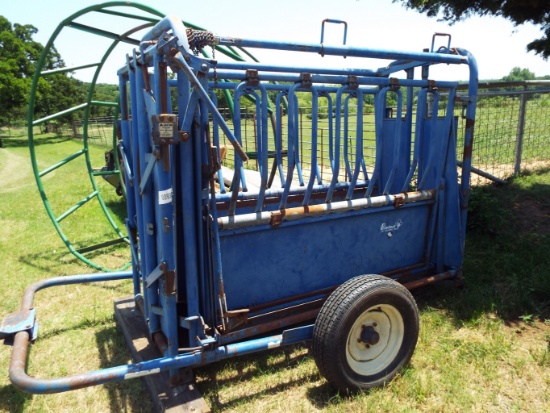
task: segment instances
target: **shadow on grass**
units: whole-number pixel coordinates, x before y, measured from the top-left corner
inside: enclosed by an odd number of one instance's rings
[[[320,376],[318,372],[302,374],[295,378],[276,384],[255,392],[248,392],[243,396],[232,397],[229,401],[221,401],[218,389],[230,386],[237,386],[243,382],[249,382],[263,377],[267,375],[275,376],[288,370],[297,368],[302,364],[309,361],[311,357],[308,352],[305,352],[306,346],[301,344],[274,350],[253,354],[219,362],[200,368],[195,371],[198,387],[213,411],[221,411],[230,410],[264,396],[276,394],[283,394],[290,389],[303,386],[310,382],[319,380]],[[294,356],[295,350],[301,353]]]
[[[142,380],[136,380],[134,379],[108,383],[103,385],[107,389],[110,407],[110,411],[114,412],[129,411],[154,411],[150,396],[146,390]],[[101,364],[101,368],[108,368],[128,364],[128,361],[131,357],[122,333],[116,326],[100,330],[96,334],[96,340],[99,351],[99,355]]]
[[[33,395],[28,394],[21,391],[17,389],[12,385],[7,385],[0,388],[0,411],[14,413],[21,413],[26,411],[25,405],[28,401],[32,399]]]
[[[36,148],[36,146],[56,144],[68,141],[74,140],[74,138],[68,136],[64,136],[53,134],[45,134],[41,135],[33,135],[33,144]],[[1,137],[2,141],[2,147],[6,149],[15,148],[28,147],[29,145],[27,135],[22,136],[18,136],[14,137],[4,136]]]
[[[19,262],[41,271],[50,273],[52,277],[62,275],[63,271],[61,261],[65,264],[69,265],[73,265],[80,262],[79,258],[71,254],[68,249],[52,252],[51,248],[31,254],[26,254],[19,257]],[[100,248],[91,251],[84,254],[90,261],[106,257],[113,262],[115,268],[120,268],[125,267],[130,258],[129,249],[131,248],[123,241],[114,245]],[[90,267],[91,268],[84,268],[78,273],[82,274],[95,273],[98,271]],[[92,245],[95,241],[89,241],[86,246]],[[112,233],[108,235],[112,240]],[[101,239],[100,242],[105,242],[105,239]],[[75,248],[80,248],[76,244]]]
[[[529,318],[550,319],[550,225],[550,173],[547,169],[534,174],[526,175],[510,181],[507,186],[474,188],[471,199],[463,274],[465,278],[465,286],[457,289],[442,283],[414,291],[420,309],[427,306],[447,310],[457,325],[474,321],[484,314],[493,313],[507,323],[512,323]]]

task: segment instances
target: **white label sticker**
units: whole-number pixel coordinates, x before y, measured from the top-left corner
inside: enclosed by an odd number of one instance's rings
[[[396,231],[400,229],[403,224],[403,221],[400,219],[394,223],[390,224],[385,223],[385,222],[381,224],[380,228],[380,232],[384,232],[388,233],[392,231]]]
[[[174,133],[174,124],[172,123],[159,123],[159,132],[160,138],[172,138]]]
[[[172,202],[172,196],[173,192],[172,188],[168,188],[170,189],[163,190],[158,192],[158,197],[159,197],[158,201],[160,205],[170,203]]]

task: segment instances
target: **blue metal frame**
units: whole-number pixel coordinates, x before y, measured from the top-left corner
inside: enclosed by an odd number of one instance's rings
[[[196,34],[204,43],[190,45],[185,26],[176,17],[168,16],[151,29],[118,73],[121,93],[121,150],[127,186],[128,218],[126,222],[132,249],[132,272],[97,276],[94,280],[133,278],[135,296],[148,326],[150,336],[162,344],[163,358],[56,380],[29,379],[24,368],[30,328],[17,327],[10,378],[16,386],[29,393],[50,393],[167,371],[174,377],[181,367],[193,367],[239,355],[310,339],[313,324],[293,329],[293,325],[313,320],[326,297],[340,284],[357,275],[372,273],[384,274],[409,288],[460,274],[462,263],[477,88],[477,66],[474,58],[463,49],[440,48],[437,52],[415,53],[344,46],[332,46],[218,37],[202,32]],[[208,44],[230,48],[241,47],[395,60],[378,69],[351,68],[335,69],[238,62],[218,62],[200,57],[191,52]],[[471,71],[466,111],[466,132],[460,181],[457,172],[455,98],[457,82],[429,80],[429,66],[438,63],[467,65]],[[246,176],[240,107],[242,98],[254,100],[257,136],[255,149],[260,184],[255,190]],[[319,162],[319,98],[327,99],[329,110],[329,135],[330,178],[322,181]],[[308,148],[311,167],[308,172],[303,165],[304,136],[299,124],[298,93],[312,94],[311,141]],[[364,97],[374,95],[375,158],[373,166],[367,165],[363,127]],[[219,151],[224,140],[233,147],[233,177],[231,187],[225,189]],[[234,113],[231,126],[218,112],[216,90],[233,96]],[[396,115],[389,118],[386,103],[388,92],[397,95]],[[273,159],[276,185],[268,185],[269,159]],[[31,286],[22,311],[29,311],[36,288]],[[438,89],[449,89],[449,100],[443,106]],[[89,276],[75,276],[66,283],[89,282]],[[427,95],[434,96],[434,111],[427,113]],[[268,95],[276,91],[275,109],[271,110]],[[177,93],[177,116],[172,106],[171,93]],[[414,80],[414,67],[422,68],[422,77]],[[405,70],[405,79],[389,77]],[[284,106],[289,123],[283,128]],[[177,79],[168,81],[168,67]],[[354,125],[351,120],[352,111],[358,113]],[[419,88],[416,104],[411,96]]]

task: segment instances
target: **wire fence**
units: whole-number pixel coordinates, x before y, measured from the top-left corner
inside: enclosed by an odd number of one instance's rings
[[[486,182],[486,179],[500,181],[525,171],[532,171],[550,166],[550,82],[524,82],[520,83],[506,83],[482,85],[483,89],[478,96],[478,101],[472,162],[478,176],[473,178],[473,183]],[[535,89],[536,85],[548,87],[544,89]]]
[[[550,81],[530,81],[526,82],[505,82],[481,84],[478,99],[472,159],[473,172],[471,181],[473,185],[485,184],[492,181],[504,183],[506,179],[523,172],[532,171],[550,167]],[[330,142],[334,137],[335,119],[329,115],[321,117],[318,121],[317,134],[317,160],[323,182],[333,176],[330,155]],[[346,165],[355,163],[354,146],[350,144],[355,141],[357,114],[350,113],[341,125],[341,168],[338,176],[347,181],[350,172]],[[251,158],[244,167],[258,170],[255,152],[257,145],[258,128],[255,110],[244,108],[241,117],[241,137],[243,148]],[[311,123],[312,114],[310,108],[302,107],[299,112],[300,163],[304,173],[308,175],[311,167]],[[375,147],[374,116],[368,109],[363,115],[363,152],[366,169],[371,171],[374,163]],[[461,138],[464,134],[465,124],[461,106],[455,104],[455,115],[458,120],[458,145],[461,146]],[[278,126],[282,133],[280,139],[283,151],[287,149],[287,124]],[[229,151],[227,156],[223,161],[226,166],[233,166],[233,156]],[[395,108],[387,108],[385,116],[396,117]],[[327,108],[319,107],[319,113],[327,114]],[[440,111],[444,110],[445,99],[441,99]],[[274,146],[271,139],[269,150],[275,150]],[[222,145],[231,146],[222,139]],[[413,114],[413,132],[415,114]]]
[[[472,160],[473,169],[472,184],[477,185],[493,181],[501,182],[516,174],[550,167],[550,80],[525,82],[480,84],[478,99]],[[319,166],[319,172],[323,181],[332,178],[332,168],[330,154],[336,121],[326,108],[320,108],[318,124],[317,162]],[[252,159],[244,166],[249,169],[257,169],[255,154],[257,146],[258,126],[254,108],[243,108],[241,115],[241,134],[242,146]],[[299,112],[300,159],[301,167],[306,171],[312,165],[311,143],[312,109],[302,107]],[[109,148],[113,143],[113,117],[89,118],[87,133],[88,141]],[[362,125],[364,141],[363,153],[366,169],[370,170],[374,164],[375,148],[374,116],[370,107],[366,105]],[[342,133],[341,153],[346,154],[349,164],[355,162],[355,148],[351,144],[358,129],[357,114],[349,113],[346,122],[341,122]],[[84,132],[83,120],[76,120],[68,124],[43,126],[44,130],[35,132],[50,133],[76,139],[82,139]],[[0,128],[0,141],[27,134],[23,123]],[[283,153],[287,150],[287,125],[279,125],[282,132],[281,141]],[[222,164],[232,167],[233,163],[233,153],[229,149]],[[344,181],[349,177],[349,170],[342,161],[340,175]],[[459,122],[459,140],[465,128],[464,122]],[[231,147],[220,133],[220,145]],[[456,105],[456,118],[462,119],[461,109]],[[392,108],[388,108],[387,116],[396,116]],[[270,152],[275,150],[274,140],[270,139]],[[229,113],[225,113],[225,117],[232,127]]]

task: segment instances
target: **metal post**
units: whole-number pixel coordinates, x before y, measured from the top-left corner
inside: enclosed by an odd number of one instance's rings
[[[525,117],[527,97],[527,93],[522,93],[520,96],[520,105],[518,121],[518,125],[516,139],[515,155],[514,168],[514,175],[518,175],[521,170],[521,164],[523,143],[523,139],[525,123]],[[524,92],[527,86],[524,86]]]

